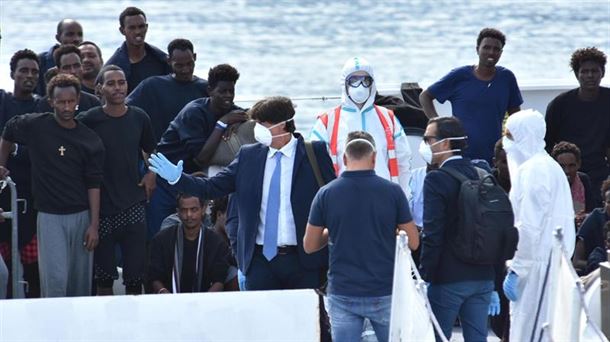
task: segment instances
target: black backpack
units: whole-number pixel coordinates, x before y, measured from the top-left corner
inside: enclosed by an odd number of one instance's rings
[[[510,201],[506,193],[494,177],[481,169],[476,168],[480,179],[476,180],[471,180],[456,170],[451,168],[440,169],[461,182],[458,200],[459,221],[450,240],[450,244],[455,256],[463,262],[471,264],[492,265],[503,262],[514,255],[518,239],[518,233],[514,225],[514,215]]]

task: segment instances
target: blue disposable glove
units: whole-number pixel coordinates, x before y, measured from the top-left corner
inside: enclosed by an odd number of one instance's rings
[[[512,271],[510,271],[505,278],[503,285],[503,289],[506,297],[511,301],[517,301],[520,295],[519,293],[518,284],[519,280],[518,279],[518,275]]]
[[[176,166],[168,160],[162,153],[157,153],[155,154],[151,154],[148,160],[150,165],[149,170],[155,173],[167,181],[171,184],[177,183],[180,178],[182,174],[183,166],[183,162],[181,159]]]
[[[491,316],[495,316],[499,315],[501,311],[500,300],[499,296],[497,291],[493,291],[491,294],[491,300],[488,309],[488,315]]]

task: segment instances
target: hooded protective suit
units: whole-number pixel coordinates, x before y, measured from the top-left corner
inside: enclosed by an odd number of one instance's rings
[[[525,110],[514,114],[507,119],[506,127],[513,137],[512,143],[505,138],[505,145],[512,187],[510,193],[510,198],[515,215],[515,225],[519,232],[519,240],[516,252],[510,267],[518,276],[518,287],[520,296],[516,302],[511,302],[511,318],[510,341],[539,341],[543,323],[548,321],[548,289],[549,283],[545,284],[545,277],[550,261],[550,256],[554,239],[553,232],[558,227],[563,228],[565,250],[571,255],[574,249],[575,238],[574,213],[569,185],[562,168],[544,151],[546,126],[543,116],[536,111]],[[548,336],[543,335],[543,340],[547,340]]]
[[[372,66],[363,58],[355,57],[347,60],[342,70],[342,98],[337,135],[337,155],[338,175],[344,171],[343,154],[348,133],[354,131],[365,131],[373,136],[377,149],[375,169],[377,175],[390,180],[392,179],[388,163],[390,159],[385,131],[382,123],[377,112],[373,106],[376,92],[376,85]],[[409,177],[411,165],[411,150],[401,124],[394,116],[390,116],[387,109],[380,107],[393,136],[395,147],[395,153],[398,166],[398,183],[409,199],[411,194],[409,187]],[[350,97],[346,89],[346,80],[353,72],[364,71],[373,78],[369,96],[360,110]],[[308,139],[325,141],[329,147],[334,123],[335,109],[328,111],[328,120],[326,125],[320,116],[316,122]]]

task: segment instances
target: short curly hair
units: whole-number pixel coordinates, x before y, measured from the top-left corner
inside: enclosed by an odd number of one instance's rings
[[[58,74],[50,80],[47,86],[47,93],[49,98],[53,98],[54,94],[54,89],[60,87],[58,88],[63,88],[74,87],[78,96],[81,92],[81,86],[80,82],[78,78],[70,74]]]
[[[217,86],[218,82],[224,81],[236,83],[240,76],[239,72],[232,66],[228,64],[222,64],[215,66],[209,70],[208,75],[208,85],[212,90]]]
[[[58,68],[61,68],[61,57],[68,54],[74,53],[78,55],[82,62],[82,58],[80,50],[77,46],[70,44],[65,44],[67,45],[62,45],[53,51],[53,58],[55,63]]]
[[[581,159],[581,151],[578,147],[578,146],[572,143],[564,141],[561,141],[554,145],[554,146],[551,152],[551,156],[555,159],[561,154],[570,153],[574,155],[579,162]]]
[[[504,47],[506,42],[506,36],[500,31],[494,28],[485,28],[480,31],[480,32],[477,39],[477,47],[479,47],[481,43],[484,38],[491,38],[496,39],[500,41],[502,45],[502,47]]]
[[[16,70],[18,62],[22,59],[29,59],[34,61],[39,65],[40,65],[40,61],[37,55],[34,51],[28,49],[24,49],[18,51],[14,53],[10,60],[10,72],[12,76]]]
[[[602,73],[605,73],[605,67],[607,60],[606,55],[600,50],[595,47],[588,47],[586,48],[578,49],[571,55],[570,65],[575,75],[577,76],[580,68],[583,63],[587,61],[591,61],[599,64],[602,70]]]

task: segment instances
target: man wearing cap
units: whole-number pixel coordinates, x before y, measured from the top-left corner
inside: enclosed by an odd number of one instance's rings
[[[342,162],[348,133],[355,131],[363,131],[369,133],[373,138],[377,149],[375,167],[375,174],[399,184],[405,193],[410,197],[409,179],[411,152],[406,136],[400,123],[395,117],[392,111],[374,104],[376,89],[373,69],[369,62],[363,58],[355,57],[347,60],[342,71],[342,101],[340,105],[320,115],[317,120],[310,135],[310,139],[324,141],[327,145],[337,176],[346,169]]]

